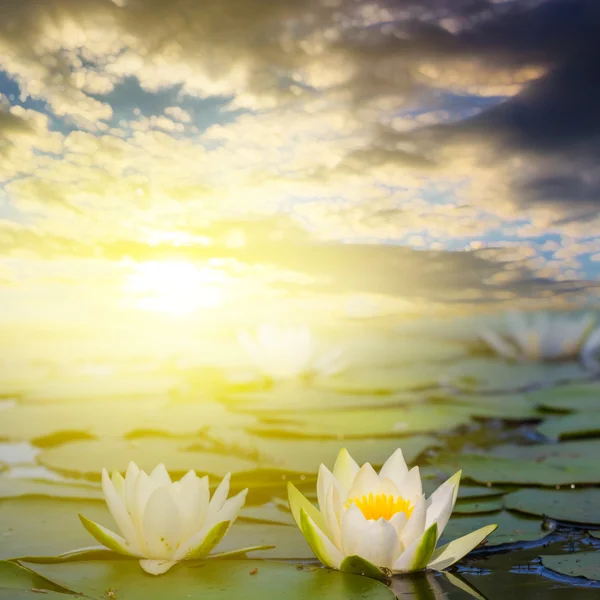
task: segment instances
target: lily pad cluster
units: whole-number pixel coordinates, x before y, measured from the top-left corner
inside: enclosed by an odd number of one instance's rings
[[[79,593],[91,598],[185,598],[192,594],[216,599],[277,597],[296,598],[353,598],[438,597],[449,589],[479,598],[477,576],[464,569],[499,551],[539,548],[543,569],[577,579],[599,580],[600,489],[600,381],[576,359],[559,362],[512,362],[501,357],[471,355],[468,345],[449,336],[442,341],[433,338],[415,343],[418,352],[410,356],[411,340],[406,338],[396,360],[382,341],[376,360],[372,344],[363,359],[345,368],[277,381],[257,372],[241,378],[225,369],[209,380],[173,366],[140,376],[118,375],[110,385],[95,386],[84,378],[63,382],[33,376],[31,389],[25,372],[3,392],[15,399],[1,408],[0,427],[0,598],[42,598],[67,598]],[[420,466],[424,492],[428,495],[460,469],[463,477],[452,516],[440,536],[439,546],[494,523],[498,525],[483,544],[449,572],[381,581],[322,568],[295,522],[286,497],[289,482],[316,506],[316,478],[321,462],[331,467],[342,446],[361,464],[369,462],[378,469],[399,446],[409,467]],[[220,479],[231,473],[231,494],[250,489],[235,525],[214,549],[222,554],[253,546],[261,548],[247,558],[185,561],[161,577],[151,578],[133,561],[110,552],[69,553],[93,544],[77,514],[110,529],[115,527],[104,501],[100,479],[102,469],[124,473],[131,461],[149,472],[161,462],[176,480],[192,469],[209,477],[213,494]],[[543,545],[571,531],[583,532],[577,552],[544,555]],[[123,388],[113,383],[123,376]]]

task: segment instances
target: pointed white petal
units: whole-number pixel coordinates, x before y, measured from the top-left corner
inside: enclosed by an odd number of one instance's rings
[[[301,529],[301,511],[304,510],[307,514],[315,523],[319,529],[327,533],[327,528],[323,517],[320,512],[316,509],[292,483],[288,482],[287,488],[288,492],[288,500],[293,517],[298,527]]]
[[[198,478],[192,470],[180,481],[171,486],[171,493],[178,506],[182,520],[182,531],[192,533],[197,531],[202,528],[207,514],[210,496],[208,478],[206,477]]]
[[[387,478],[391,480],[399,490],[408,473],[408,469],[401,449],[399,447],[387,460],[381,469],[379,474],[381,479]]]
[[[441,535],[448,522],[452,512],[454,504],[453,500],[455,485],[450,486],[446,486],[432,501],[430,505],[427,509],[425,528],[429,528],[434,522],[437,523],[438,539]]]
[[[368,496],[370,492],[377,493],[380,481],[378,475],[369,463],[365,463],[359,470],[348,493],[348,498],[360,498],[363,496]]]
[[[497,525],[492,524],[475,531],[451,542],[441,547],[434,552],[429,562],[428,567],[435,570],[441,571],[454,564],[469,553],[497,528]]]
[[[148,573],[152,575],[160,575],[165,573],[175,565],[177,561],[159,560],[148,559],[140,560],[140,565],[143,570]]]
[[[329,489],[333,487],[338,487],[339,485],[333,474],[322,463],[319,469],[317,483],[317,497],[320,511],[323,513],[326,505],[326,499]]]
[[[132,520],[127,510],[122,497],[115,488],[113,483],[108,475],[107,469],[103,469],[102,474],[102,487],[108,508],[115,521],[120,532],[132,547],[137,548],[137,537],[135,528]]]
[[[143,520],[143,529],[149,557],[159,559],[171,559],[178,548],[182,535],[181,525],[182,527],[181,517],[177,506],[171,494],[168,486],[163,486],[154,491],[146,505]]]
[[[402,548],[395,529],[386,519],[372,520],[367,520],[356,505],[351,505],[343,515],[341,524],[342,536],[342,545],[344,556],[358,555],[378,567],[383,567],[391,569]]]
[[[354,460],[346,449],[342,448],[339,453],[333,469],[333,474],[341,486],[342,498],[344,499],[350,489],[355,478],[359,471],[359,465]]]
[[[419,467],[413,467],[407,474],[399,489],[400,495],[405,499],[413,503],[423,494],[421,477]]]
[[[79,517],[81,522],[85,528],[93,537],[107,548],[118,553],[130,556],[140,556],[137,552],[127,544],[127,542],[120,536],[101,525],[90,520],[80,514]]]
[[[165,485],[170,485],[172,482],[167,470],[163,463],[158,464],[149,476],[158,487]]]
[[[229,493],[231,475],[229,472],[223,479],[215,491],[209,503],[207,519],[212,519],[223,506]]]
[[[335,569],[339,569],[343,559],[343,556],[339,549],[333,544],[329,538],[316,524],[302,507],[300,510],[300,528],[305,538],[318,559],[326,566]]]
[[[248,491],[248,489],[245,489],[227,500],[226,501],[221,509],[216,513],[215,517],[219,522],[223,521],[227,521],[233,524],[239,514],[240,511],[245,502]]]
[[[437,527],[435,523],[428,529],[417,539],[402,553],[393,566],[394,573],[407,573],[422,570],[426,568],[434,551],[437,538]]]
[[[410,517],[407,522],[401,534],[401,542],[405,548],[409,547],[414,541],[421,537],[425,529],[426,515],[426,502],[424,497],[422,494],[416,501]]]
[[[489,329],[483,329],[479,334],[479,336],[489,347],[492,350],[498,355],[508,359],[513,359],[517,358],[516,348],[497,333]]]

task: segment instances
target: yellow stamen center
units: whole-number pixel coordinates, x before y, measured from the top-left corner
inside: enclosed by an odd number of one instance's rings
[[[402,512],[409,518],[414,508],[409,502],[401,497],[396,497],[392,495],[370,493],[369,495],[351,499],[346,502],[346,509],[354,504],[359,508],[367,520],[377,520],[381,518],[389,520],[396,514]]]

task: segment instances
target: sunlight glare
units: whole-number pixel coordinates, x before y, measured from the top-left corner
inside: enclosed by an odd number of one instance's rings
[[[188,315],[199,309],[211,309],[221,306],[224,300],[224,293],[220,285],[226,277],[224,273],[211,268],[199,267],[190,262],[184,261],[146,261],[135,265],[134,270],[127,278],[125,287],[127,294],[134,297],[135,306],[140,309],[168,313],[172,315]]]

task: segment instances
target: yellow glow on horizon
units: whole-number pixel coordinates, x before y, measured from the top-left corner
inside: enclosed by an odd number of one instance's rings
[[[225,297],[224,291],[220,285],[226,276],[221,272],[207,267],[199,267],[190,262],[184,261],[146,261],[135,265],[134,272],[129,275],[126,281],[125,288],[126,295],[134,297],[134,304],[138,309],[167,313],[173,315],[188,315],[200,309],[213,309],[222,305]]]

